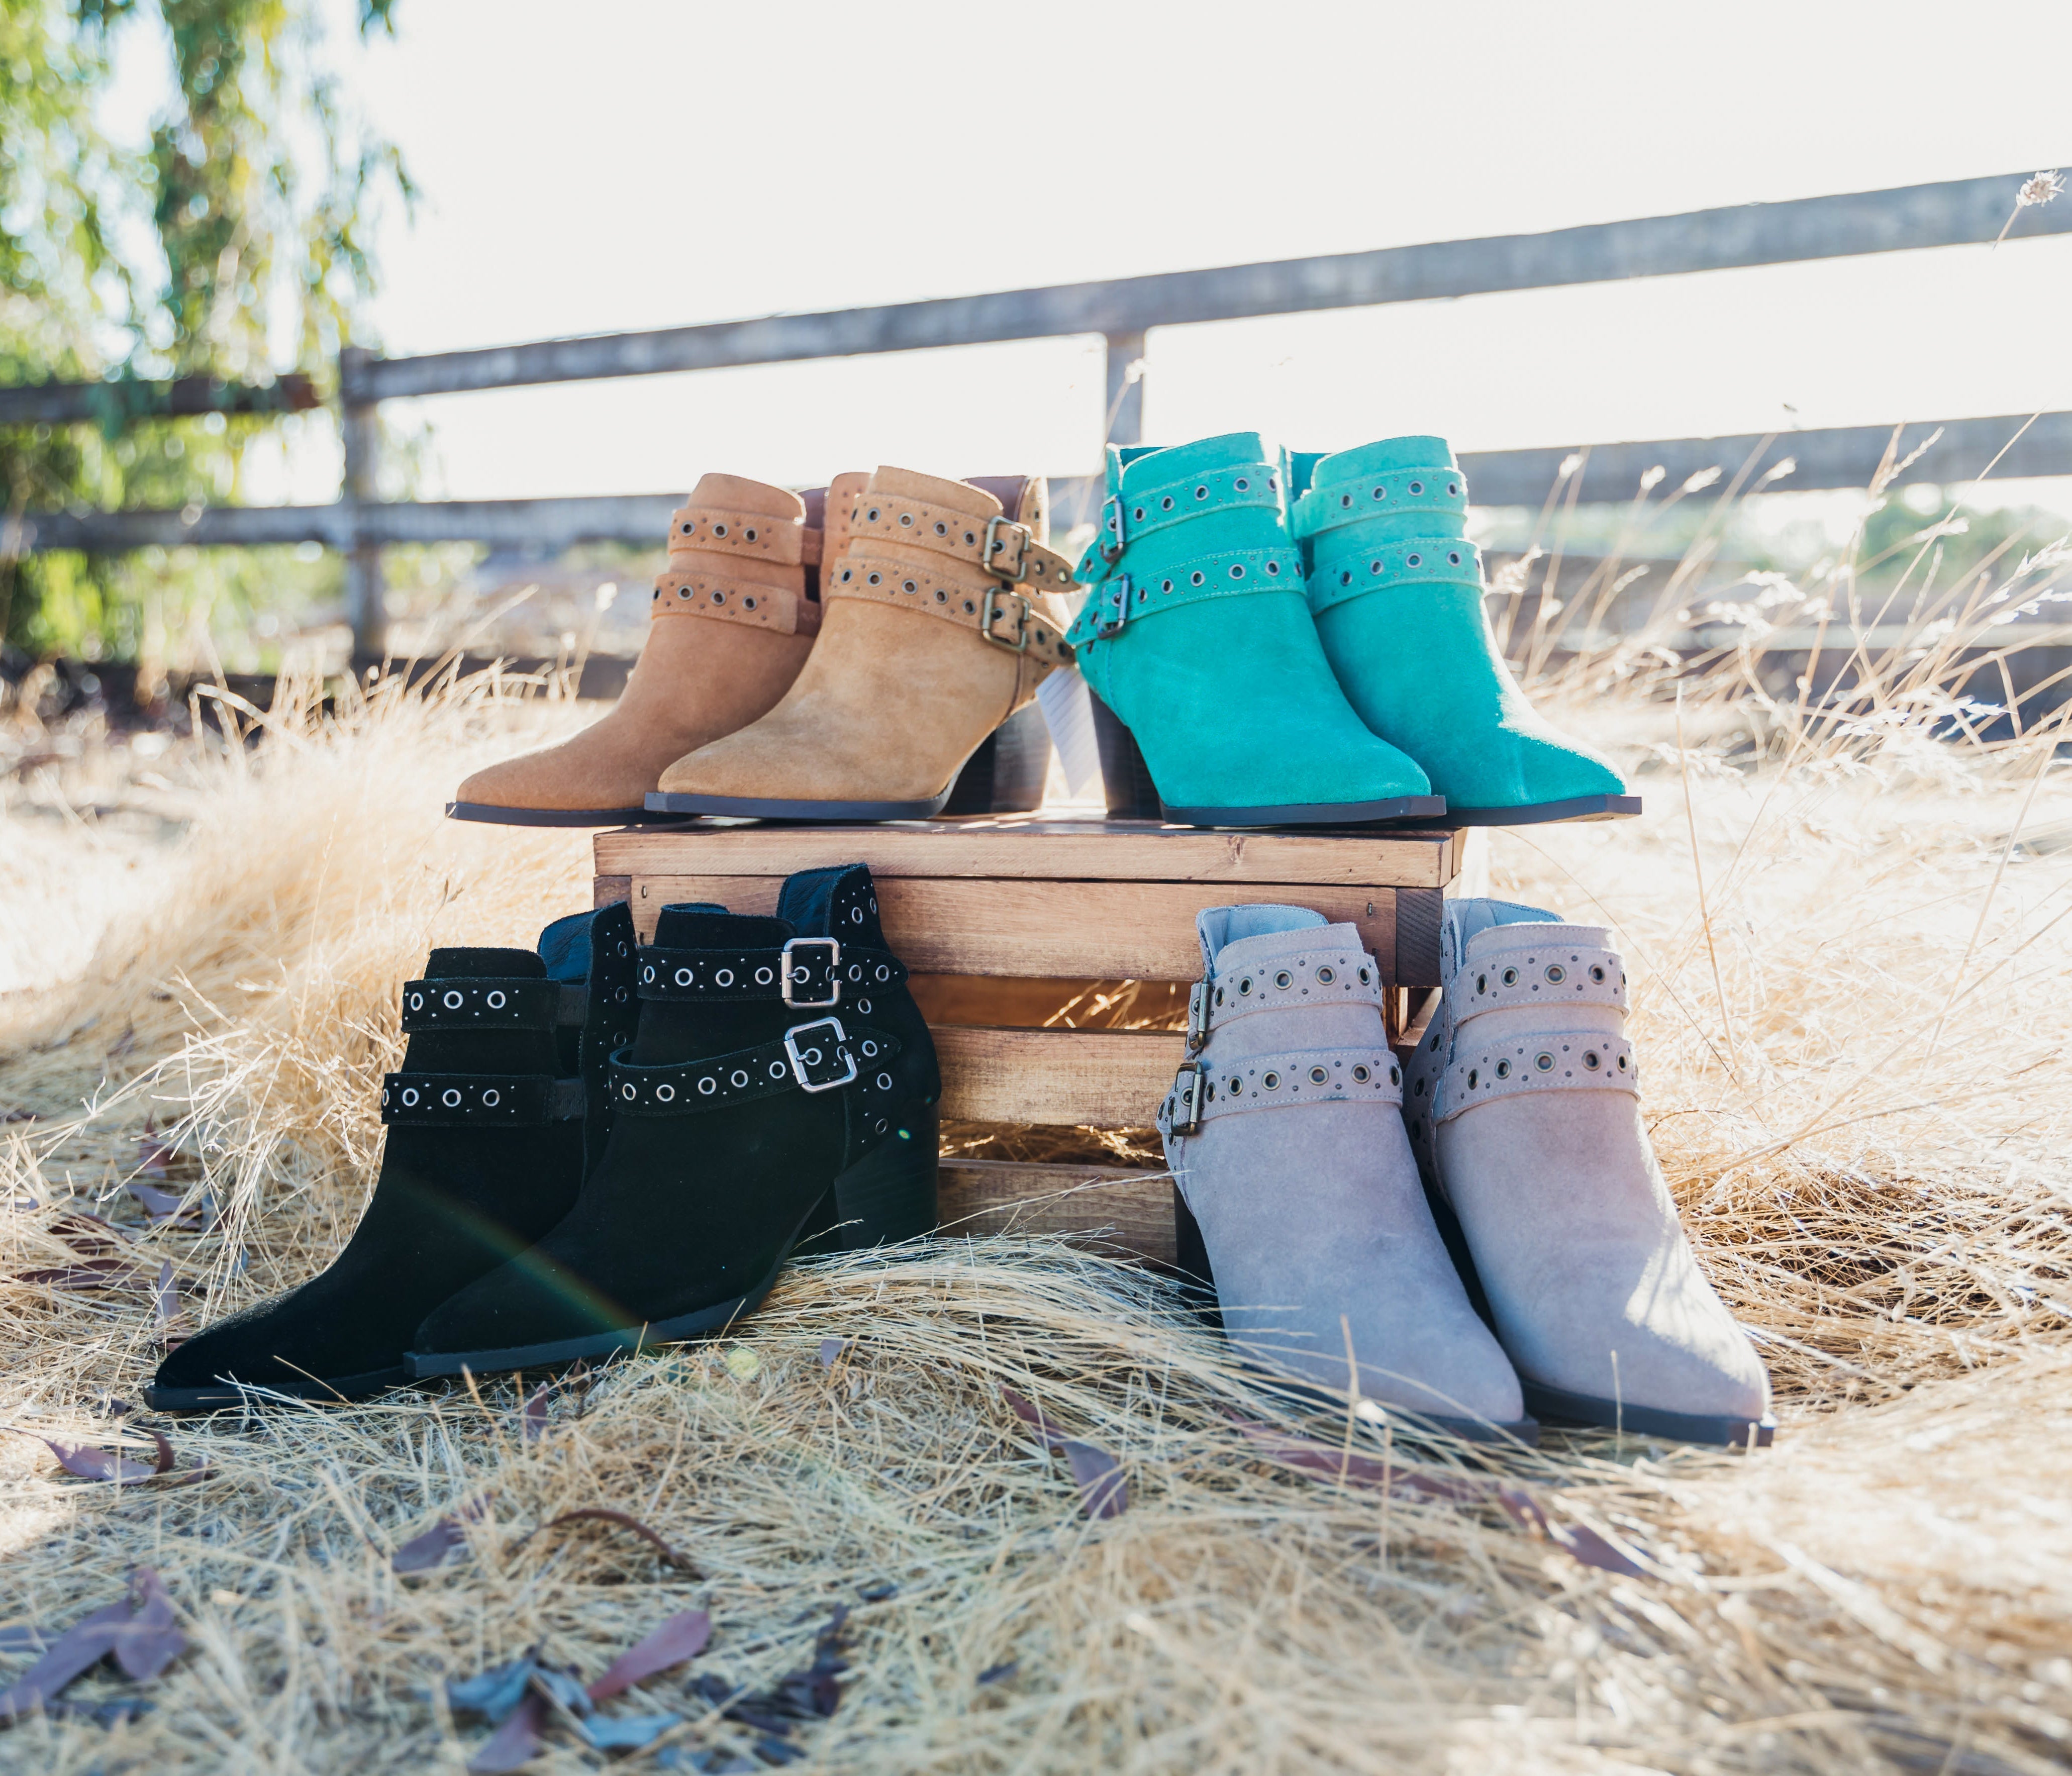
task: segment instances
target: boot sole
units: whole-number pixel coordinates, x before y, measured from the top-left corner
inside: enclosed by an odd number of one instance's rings
[[[1452,808],[1446,816],[1449,824],[1468,826],[1509,826],[1548,823],[1594,821],[1637,817],[1642,812],[1642,798],[1637,796],[1596,795],[1515,808]]]
[[[1198,1227],[1176,1183],[1173,1193],[1176,1231],[1176,1267],[1182,1293],[1206,1328],[1227,1342],[1230,1342],[1223,1322],[1211,1268]],[[1531,1416],[1515,1421],[1492,1421],[1420,1411],[1396,1404],[1376,1401],[1393,1421],[1400,1421],[1405,1430],[1440,1433],[1461,1441],[1486,1445],[1514,1443],[1527,1447],[1537,1445],[1540,1426]],[[1248,1357],[1240,1359],[1241,1367],[1259,1379],[1265,1391],[1297,1404],[1343,1416],[1347,1404],[1345,1393],[1291,1377]],[[1525,1391],[1528,1410],[1534,1405],[1529,1388]]]
[[[1777,1426],[1772,1415],[1754,1421],[1729,1416],[1684,1413],[1589,1396],[1523,1381],[1526,1405],[1550,1426],[1601,1429],[1684,1442],[1729,1447],[1771,1446]]]
[[[1204,827],[1273,827],[1296,824],[1352,825],[1396,821],[1427,821],[1452,819],[1443,796],[1404,796],[1381,801],[1338,804],[1304,804],[1230,808],[1185,808],[1160,803],[1162,815],[1168,823]]]
[[[931,1105],[911,1120],[915,1148],[902,1156],[892,1141],[845,1170],[804,1214],[767,1272],[747,1292],[730,1301],[667,1319],[580,1337],[520,1346],[454,1352],[405,1353],[403,1361],[409,1378],[421,1380],[470,1372],[481,1374],[545,1367],[716,1334],[759,1308],[799,1247],[852,1223],[857,1226],[857,1236],[837,1249],[861,1250],[926,1234],[935,1226],[936,1118]],[[832,1198],[836,1215],[831,1227],[821,1213]]]
[[[285,1383],[235,1385],[224,1382],[199,1388],[172,1388],[147,1383],[142,1391],[145,1406],[155,1412],[193,1412],[245,1408],[254,1403],[268,1404],[281,1396],[314,1404],[332,1404],[362,1399],[390,1388],[407,1386],[411,1378],[405,1367],[397,1367],[315,1380],[300,1379]]]
[[[927,800],[892,802],[866,801],[809,801],[719,796],[688,793],[652,792],[647,798],[647,819],[701,815],[820,822],[874,822],[931,819],[950,800],[951,787]]]
[[[498,805],[455,801],[446,804],[445,816],[455,820],[517,826],[549,828],[599,828],[656,822],[659,816],[649,808],[567,810],[502,807]]]

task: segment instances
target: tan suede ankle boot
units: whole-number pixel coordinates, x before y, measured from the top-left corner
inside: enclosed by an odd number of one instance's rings
[[[1476,898],[1449,902],[1441,933],[1442,1001],[1408,1067],[1404,1109],[1413,1147],[1436,1190],[1443,1224],[1451,1211],[1503,1346],[1520,1375],[1527,1407],[1542,1423],[1593,1425],[1645,1435],[1721,1445],[1769,1444],[1774,1433],[1766,1375],[1753,1346],[1699,1268],[1650,1144],[1638,1103],[1638,1063],[1624,1035],[1626,971],[1604,928],[1561,923],[1552,912]]]
[[[964,763],[1008,717],[1029,701],[1044,675],[1072,656],[1062,636],[1070,614],[1062,595],[1072,588],[1069,565],[1042,542],[1045,483],[1030,479],[1013,515],[987,487],[881,467],[851,507],[847,550],[825,566],[823,631],[809,662],[775,709],[755,723],[689,752],[664,771],[648,807],[662,815],[707,814],[840,820],[927,818],[943,808]]]
[[[644,802],[671,761],[767,713],[800,675],[821,622],[821,606],[806,596],[823,552],[816,497],[724,474],[701,477],[688,504],[672,516],[668,569],[656,581],[648,641],[616,705],[605,717],[565,742],[496,764],[466,779],[446,811],[451,817],[512,824],[587,826],[654,820]],[[845,493],[861,487],[863,476],[839,477],[831,503],[846,516]]]

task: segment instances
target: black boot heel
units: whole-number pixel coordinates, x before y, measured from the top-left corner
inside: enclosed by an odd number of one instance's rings
[[[841,1248],[853,1251],[926,1236],[938,1225],[938,1112],[933,1104],[910,1106],[874,1149],[838,1176],[832,1189]]]
[[[1220,1332],[1223,1328],[1212,1270],[1202,1235],[1177,1182],[1172,1188],[1175,1223],[1177,1281],[1184,1298],[1204,1326]]]

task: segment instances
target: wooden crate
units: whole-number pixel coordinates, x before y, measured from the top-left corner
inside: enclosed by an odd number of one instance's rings
[[[1383,971],[1392,1038],[1412,1040],[1438,982],[1440,907],[1474,870],[1469,830],[1242,832],[1026,815],[852,826],[724,825],[605,832],[595,840],[595,903],[629,901],[641,941],[651,941],[660,907],[676,902],[715,902],[740,913],[773,913],[784,878],[801,870],[861,861],[873,870],[887,941],[914,972],[914,991],[931,1023],[942,1067],[944,1118],[988,1123],[1106,1128],[1148,1127],[1185,1051],[1178,1031],[1042,1028],[1045,1018],[1096,981],[1157,983],[1166,1004],[1184,1014],[1186,985],[1201,974],[1194,917],[1203,908],[1238,902],[1293,902],[1356,926]],[[1122,1166],[948,1160],[943,1172],[943,1222],[978,1232],[1015,1229],[1099,1237],[1160,1264],[1174,1259],[1170,1186],[1161,1173]]]

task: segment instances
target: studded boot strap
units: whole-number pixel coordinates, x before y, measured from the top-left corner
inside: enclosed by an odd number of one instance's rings
[[[921,612],[976,630],[984,641],[1019,656],[1030,689],[1048,670],[1073,660],[1062,608],[1048,597],[1077,590],[1068,561],[1037,541],[1030,526],[1005,516],[982,519],[905,495],[866,491],[853,505],[847,553],[824,578],[827,598],[853,598]]]
[[[722,564],[727,557],[802,568],[821,562],[824,533],[794,520],[716,506],[687,506],[672,513],[669,538],[670,565],[656,581],[650,615],[693,615],[739,623],[779,634],[816,635],[821,619],[820,606],[800,592],[728,574]]]
[[[1365,1046],[1334,1046],[1273,1051],[1221,1063],[1212,1057],[1183,1063],[1156,1120],[1162,1135],[1190,1135],[1217,1116],[1329,1102],[1380,1103],[1396,1108],[1402,1102],[1400,1066],[1385,1044]]]

